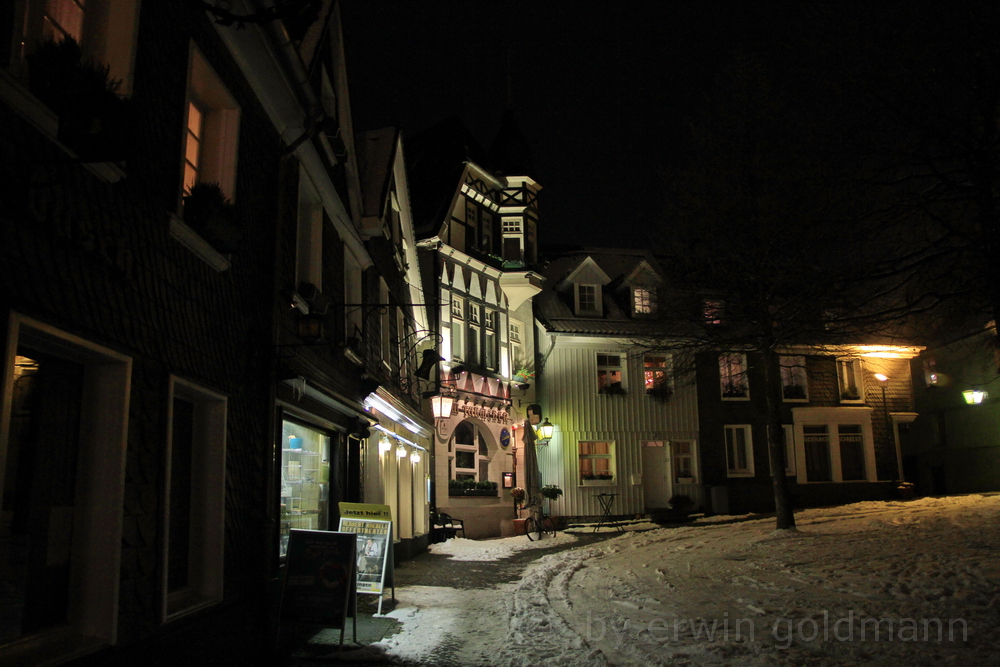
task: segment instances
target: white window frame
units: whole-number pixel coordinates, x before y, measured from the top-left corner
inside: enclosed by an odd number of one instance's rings
[[[873,411],[870,407],[859,407],[792,408],[793,418],[796,461],[804,462],[796,469],[796,481],[801,484],[857,483],[877,481],[877,472],[872,424]],[[831,481],[820,481],[810,482],[807,478],[803,425],[827,425],[830,443]],[[859,480],[844,480],[840,448],[840,425],[860,425],[864,457],[865,479]]]
[[[224,396],[193,383],[171,375],[168,385],[167,430],[166,436],[162,568],[162,620],[165,622],[222,601],[223,596],[226,472],[226,427],[228,399]],[[189,561],[189,585],[183,589],[168,593],[168,572],[169,554],[174,401],[175,397],[194,403],[194,429],[192,448],[191,510]]]
[[[457,360],[466,360],[466,350],[465,341],[466,337],[465,310],[465,299],[456,295],[452,295],[450,308],[451,312],[452,357]]]
[[[697,484],[699,480],[699,476],[697,450],[697,444],[695,440],[684,439],[680,440],[673,440],[669,442],[671,461],[671,473],[674,484]],[[678,471],[678,461],[686,459],[690,461],[691,482],[680,482],[681,476]],[[691,450],[687,453],[681,453],[677,451],[680,445],[688,444]]]
[[[750,395],[747,358],[745,353],[723,353],[719,355],[720,387],[720,395],[723,401],[750,401]],[[735,395],[727,396],[727,386],[732,386],[735,390],[737,383],[743,387],[742,395]],[[739,368],[734,373],[733,368]]]
[[[508,318],[509,346],[510,367],[512,372],[520,367],[524,366],[522,333],[524,329],[523,323],[512,318]]]
[[[649,394],[673,389],[672,366],[672,356],[666,353],[648,353],[643,356],[643,365],[644,387],[646,393]],[[655,364],[658,359],[662,359],[662,365],[650,366],[651,361]],[[657,381],[657,374],[663,375],[659,383]]]
[[[618,383],[623,394],[627,392],[625,368],[625,355],[619,352],[597,352],[595,357],[597,366],[595,379],[597,380],[596,386],[598,393],[606,393],[604,394],[616,393],[609,388],[616,383],[609,381],[613,374],[617,372],[620,379]],[[606,379],[602,387],[601,381],[602,373],[606,374]],[[617,363],[613,363],[613,359],[617,359]]]
[[[655,298],[655,293],[647,287],[632,287],[632,295],[633,313],[637,315],[650,315],[654,313],[656,309]]]
[[[81,435],[78,452],[78,479],[87,481],[78,488],[79,501],[75,512],[71,561],[74,577],[69,587],[69,623],[36,636],[33,641],[19,641],[0,648],[0,662],[7,664],[37,664],[51,661],[57,656],[74,657],[117,642],[121,546],[132,358],[12,311],[7,324],[7,338],[0,395],[0,494],[5,476],[4,466],[10,438],[14,360],[20,345],[82,364],[84,368],[84,388],[81,407]]]
[[[856,404],[864,403],[865,399],[863,365],[861,357],[837,358],[838,398],[841,403]],[[857,398],[844,398],[851,387],[857,388]]]
[[[726,424],[724,428],[724,441],[727,463],[727,477],[751,477],[755,476],[754,457],[754,451],[751,424]],[[733,462],[730,450],[740,444],[734,442],[738,433],[743,433],[744,440],[743,444],[746,467],[739,467],[739,461]]]
[[[617,483],[616,456],[616,442],[613,440],[582,440],[577,442],[577,472],[578,484],[582,486],[587,485],[614,485]],[[608,471],[611,475],[611,479],[584,479],[582,462],[585,460],[593,461],[600,460],[608,460]],[[604,443],[608,445],[608,454],[582,454],[584,444]]]
[[[483,337],[483,348],[482,355],[484,367],[490,370],[497,370],[498,361],[496,328],[496,324],[498,320],[498,312],[489,308],[484,308]]]
[[[466,361],[478,365],[482,365],[482,351],[481,320],[480,313],[481,305],[470,300],[468,303],[468,329],[466,343]]]
[[[809,402],[808,383],[808,377],[806,365],[806,357],[802,355],[779,355],[779,370],[782,387],[783,402]],[[801,386],[804,394],[802,397],[787,397],[788,389],[792,386]]]
[[[188,131],[188,103],[195,102],[203,113],[203,137],[201,143],[198,182],[217,182],[226,198],[235,202],[235,193],[240,117],[240,107],[197,47],[191,42],[189,49],[188,86],[184,117],[184,137]],[[184,169],[187,141],[182,147],[179,194],[184,192]]]
[[[601,285],[597,284],[574,284],[575,311],[578,316],[589,315],[600,315],[602,312],[602,292]],[[585,299],[584,296],[585,291],[589,295],[593,295],[593,308],[587,308],[584,304]],[[591,300],[588,297],[587,301]]]
[[[323,223],[323,209],[321,199],[305,169],[300,167],[299,172],[296,270],[296,287],[304,282],[313,284],[317,290],[322,291]]]
[[[345,337],[348,341],[353,338],[361,339],[362,335],[363,315],[363,308],[357,304],[362,304],[363,298],[363,275],[360,263],[356,261],[351,251],[345,247],[344,252],[344,304],[355,304],[345,308]]]

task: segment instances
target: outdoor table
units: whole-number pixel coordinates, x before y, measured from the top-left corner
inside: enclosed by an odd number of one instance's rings
[[[602,526],[606,525],[615,527],[620,532],[625,532],[624,528],[615,520],[612,514],[612,506],[618,494],[605,493],[601,493],[596,496],[601,506],[602,514],[599,523],[594,531],[596,533]]]

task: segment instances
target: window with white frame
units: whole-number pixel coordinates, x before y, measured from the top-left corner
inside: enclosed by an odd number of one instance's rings
[[[601,305],[599,301],[600,291],[600,286],[591,284],[575,284],[576,306],[576,315],[599,315]]]
[[[635,314],[644,315],[652,314],[655,310],[655,303],[654,294],[650,289],[643,287],[636,287],[632,289],[633,301],[633,308]]]
[[[0,480],[4,480],[0,537],[6,571],[18,574],[5,580],[4,609],[0,621],[0,664],[39,664],[80,655],[70,652],[112,644],[117,630],[125,474],[131,358],[13,312],[6,323],[8,345],[3,361],[8,382],[0,385],[0,423],[6,427],[0,436]],[[96,530],[76,530],[82,526],[100,527]]]
[[[876,481],[876,463],[871,423],[872,411],[865,408],[849,408],[844,406],[824,408],[794,408],[796,457],[799,464],[796,471],[798,483]]]
[[[670,446],[674,479],[674,483],[696,483],[696,479],[694,453],[694,442],[686,440],[671,441]]]
[[[484,481],[489,479],[489,466],[490,460],[489,449],[486,441],[473,422],[464,421],[456,426],[452,439],[454,457],[451,472],[451,479],[460,480]]]
[[[783,396],[784,401],[808,401],[808,388],[805,356],[796,355],[780,355],[779,360],[779,365]]]
[[[521,222],[520,218],[503,218],[502,223],[503,231],[504,233],[519,234],[521,231]]]
[[[236,170],[240,112],[239,106],[199,50],[192,43],[189,55],[188,89],[186,103],[182,190],[187,195],[196,183],[217,183],[227,199],[235,199]]]
[[[750,425],[725,425],[725,433],[727,464],[727,473],[729,477],[752,476],[754,472],[752,433]]]
[[[672,388],[670,373],[670,357],[665,354],[646,354],[643,359],[644,371],[644,386],[647,394],[665,394],[670,392]]]
[[[344,257],[345,304],[350,304],[346,307],[345,318],[345,335],[348,340],[354,338],[360,340],[362,335],[363,309],[361,305],[363,300],[362,289],[363,274],[360,265],[355,259],[352,253],[345,248]]]
[[[478,364],[482,361],[480,357],[481,323],[480,315],[481,307],[478,303],[468,302],[468,334],[465,359],[471,363]]]
[[[796,449],[794,438],[794,426],[790,424],[786,424],[782,426],[783,444],[783,452],[785,463],[785,475],[796,475],[795,454]]]
[[[862,377],[862,363],[860,358],[844,358],[837,360],[838,376],[840,395],[841,402],[862,402],[864,398]]]
[[[511,373],[524,365],[522,336],[523,324],[519,321],[512,319],[508,319],[509,349]]]
[[[579,441],[579,469],[581,483],[589,481],[605,482],[609,483],[613,482],[615,473],[614,456],[614,443],[609,441]]]
[[[460,297],[452,295],[451,300],[451,312],[452,320],[451,325],[452,347],[452,358],[462,360],[466,359],[465,346],[465,300]]]
[[[484,314],[484,364],[488,370],[497,370],[497,343],[496,330],[497,312],[487,308]]]
[[[299,168],[296,273],[296,285],[300,286],[302,282],[312,284],[317,290],[322,291],[323,285],[322,277],[323,237],[323,210],[320,198],[304,168]]]
[[[189,612],[222,599],[222,585],[225,502],[225,465],[227,398],[172,375],[169,384],[167,454],[168,466],[165,487],[165,499],[162,616],[164,620]]]
[[[621,394],[625,393],[625,388],[623,382],[623,356],[619,354],[597,353],[596,357],[597,367],[597,382],[598,392],[604,394]]]
[[[721,397],[725,400],[749,400],[749,389],[747,375],[747,359],[744,353],[724,353],[719,355],[720,381]]]

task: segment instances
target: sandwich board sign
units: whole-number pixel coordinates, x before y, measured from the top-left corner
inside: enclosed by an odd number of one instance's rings
[[[357,640],[356,615],[356,537],[350,533],[294,529],[290,531],[279,617],[281,623],[322,626],[341,630],[340,642],[342,646],[348,615],[354,619],[354,639]]]
[[[351,503],[339,503],[340,515],[339,532],[344,533],[353,533],[356,537],[356,579],[357,593],[380,595],[378,614],[381,614],[382,598],[386,585],[394,586],[392,573],[393,561],[393,545],[391,509],[386,505]]]

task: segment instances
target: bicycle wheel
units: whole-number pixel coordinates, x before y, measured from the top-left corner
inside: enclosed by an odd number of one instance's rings
[[[528,517],[525,521],[524,526],[527,537],[531,542],[536,538],[532,536],[533,531],[540,539],[540,525],[534,517]]]
[[[546,515],[542,520],[541,524],[544,532],[547,533],[553,537],[555,537],[556,533],[556,525],[552,518]]]

